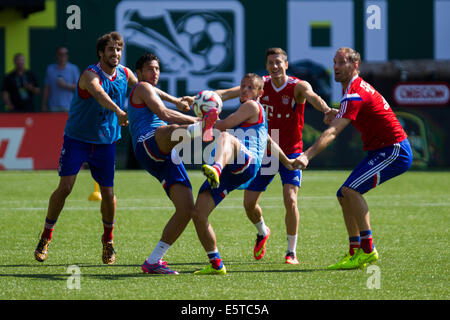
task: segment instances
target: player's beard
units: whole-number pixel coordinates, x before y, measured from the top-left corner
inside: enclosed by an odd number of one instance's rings
[[[339,74],[338,76],[335,72],[334,78],[335,82],[341,82],[341,81],[340,78],[341,80],[341,75]]]
[[[106,60],[108,61],[105,61],[105,64],[109,66],[109,67],[114,69],[119,63],[118,61],[116,64],[111,63],[110,60]]]
[[[115,69],[119,63],[120,59],[120,58],[117,57],[117,61],[119,61],[115,64],[109,61],[113,58],[111,57],[107,57],[109,58],[104,57],[103,60],[103,62],[104,64],[112,69]]]

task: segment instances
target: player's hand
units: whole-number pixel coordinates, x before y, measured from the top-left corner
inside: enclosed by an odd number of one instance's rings
[[[118,118],[118,122],[120,126],[127,126],[128,124],[128,117],[127,113],[121,110],[116,113],[116,114]]]
[[[296,165],[295,160],[296,159],[289,159],[285,161],[288,161],[282,164],[289,170],[294,170],[299,169],[294,165]]]
[[[183,111],[181,112],[186,112],[190,110],[190,105],[188,101],[184,99],[185,97],[181,98],[178,98],[175,104],[178,110]]]
[[[193,104],[195,97],[196,96],[183,96],[181,100],[187,102],[188,106],[191,106]]]
[[[330,110],[324,113],[324,117],[323,121],[326,125],[330,125],[331,123],[335,118],[339,111],[339,110],[334,108],[330,108]]]
[[[308,166],[309,162],[308,158],[303,154],[300,155],[300,156],[295,159],[295,163],[294,166],[298,169],[304,170]]]

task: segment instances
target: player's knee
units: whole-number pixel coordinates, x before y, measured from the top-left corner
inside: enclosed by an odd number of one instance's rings
[[[206,216],[202,214],[203,213],[199,210],[195,208],[191,211],[191,216],[194,223],[196,225],[207,223],[208,220]]]
[[[176,130],[180,128],[180,126],[176,124],[170,124],[162,126],[161,126],[156,129],[155,134],[155,138],[159,141],[163,140],[164,141],[172,140],[174,139],[176,135],[174,134]],[[176,140],[182,136],[182,134],[180,134],[175,140]]]
[[[115,195],[113,189],[111,188],[101,188],[102,201],[103,200],[108,202],[112,202],[115,203],[116,201]]]
[[[176,130],[180,128],[181,127],[177,124],[168,124],[170,125],[166,125],[166,127],[167,131],[171,134]]]
[[[298,209],[297,202],[295,201],[285,201],[284,206],[285,204],[286,213],[289,215],[296,215],[298,213]]]
[[[185,205],[177,207],[176,208],[176,213],[182,216],[190,218],[193,217],[194,213],[194,208],[193,204],[185,204]]]
[[[62,197],[67,198],[65,197],[69,196],[72,191],[73,187],[73,184],[63,183],[65,184],[60,184],[55,192],[55,194],[57,194]]]
[[[183,227],[183,228],[189,223],[192,218],[192,211],[186,210],[187,209],[184,209],[180,210],[176,210],[172,218],[170,219],[172,220],[176,223],[177,227]]]
[[[283,198],[285,207],[288,211],[292,211],[297,210],[297,198],[298,192],[294,190],[285,190],[283,193]]]
[[[346,197],[345,198],[353,196],[355,193],[359,193],[358,192],[348,187],[344,186],[342,186],[338,191],[338,192],[337,196],[342,198]]]
[[[287,209],[292,208],[297,208],[297,197],[296,195],[288,194],[290,195],[285,195],[284,200],[284,204]]]
[[[231,136],[228,132],[224,131],[221,131],[219,137],[217,138],[224,141],[228,141],[231,137]]]
[[[191,216],[194,221],[195,221],[199,220],[200,214],[200,212],[194,208],[193,209],[191,212]]]

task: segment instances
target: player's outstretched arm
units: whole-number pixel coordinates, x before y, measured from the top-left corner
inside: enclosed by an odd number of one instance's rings
[[[352,121],[346,118],[338,118],[333,120],[331,124],[321,135],[315,142],[312,146],[311,146],[303,153],[297,158],[299,165],[304,169],[309,165],[309,161],[331,144],[342,130]]]
[[[189,103],[185,98],[186,97],[180,98],[178,98],[171,95],[165,92],[160,89],[155,87],[155,88],[159,95],[162,100],[169,102],[173,104],[177,107],[177,109],[181,111],[186,112],[190,110],[189,106],[193,103]]]
[[[103,107],[116,113],[118,119],[119,125],[124,126],[128,124],[128,120],[127,113],[122,110],[118,105],[113,102],[109,96],[103,89],[100,83],[100,78],[94,73],[90,71],[85,71],[80,78],[79,85],[82,90],[87,90],[92,97]]]
[[[228,89],[221,89],[214,91],[221,97],[222,101],[225,101],[239,97],[240,93],[240,86],[236,86]]]
[[[184,124],[192,124],[196,122],[201,121],[201,119],[180,113],[180,112],[167,108],[163,103],[161,99],[158,95],[155,87],[150,84],[146,82],[141,82],[135,89],[133,97],[138,104],[144,102],[149,109],[157,115],[160,119],[169,123]]]
[[[335,109],[329,107],[325,101],[318,95],[314,91],[311,85],[306,81],[302,81],[296,84],[295,91],[295,95],[297,101],[304,99],[310,103],[315,109],[324,113],[324,121],[328,126],[336,115]]]
[[[222,101],[225,101],[239,97],[240,93],[240,86],[236,86],[228,89],[223,89],[215,90],[215,94],[216,92],[220,97]],[[195,99],[195,96],[186,96],[182,97],[182,100],[186,102],[189,106],[192,105]]]
[[[259,114],[259,107],[257,103],[253,100],[249,100],[242,104],[235,112],[231,114],[226,118],[222,120],[219,120],[215,123],[214,128],[223,131],[236,127],[242,123],[247,122],[255,122],[253,118],[257,118]]]
[[[334,120],[336,116],[339,112],[339,109],[333,108],[331,108],[331,110],[325,113],[324,120],[323,120],[325,124],[330,125],[333,120]]]
[[[290,170],[294,170],[298,168],[296,167],[295,166],[295,159],[289,159],[282,150],[279,146],[269,135],[268,138],[267,143],[267,147],[271,154],[278,158],[283,165]]]

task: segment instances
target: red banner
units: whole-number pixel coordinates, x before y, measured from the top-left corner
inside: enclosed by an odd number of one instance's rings
[[[63,141],[64,128],[69,113],[4,113],[0,114],[0,170],[23,169],[56,169],[58,165],[59,157]]]
[[[450,86],[445,82],[403,82],[396,85],[393,92],[393,96],[397,105],[414,106],[447,106],[450,101]]]

